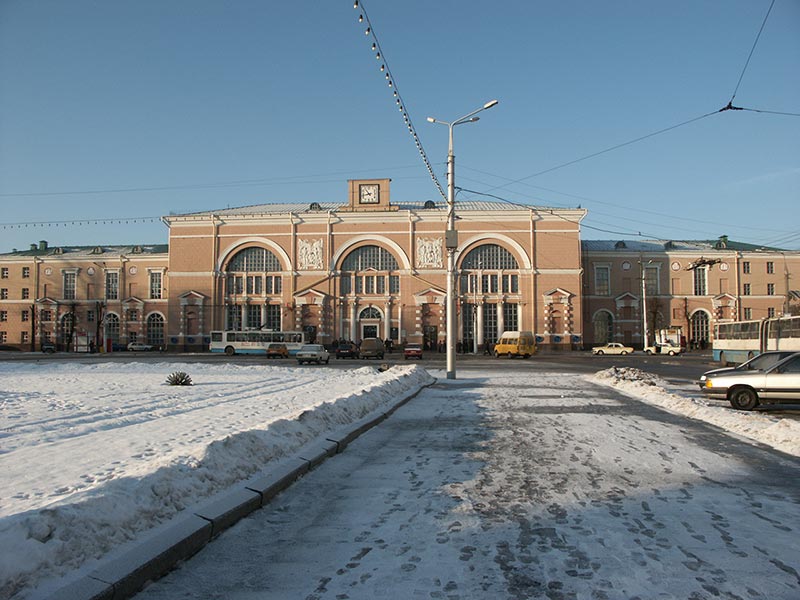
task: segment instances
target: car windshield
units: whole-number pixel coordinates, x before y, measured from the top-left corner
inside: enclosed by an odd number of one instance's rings
[[[764,353],[746,362],[739,365],[738,369],[747,370],[766,370],[785,358],[791,355],[791,353],[776,352],[772,353]]]

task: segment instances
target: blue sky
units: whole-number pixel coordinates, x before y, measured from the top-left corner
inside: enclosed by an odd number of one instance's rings
[[[346,202],[347,179],[390,177],[393,201],[440,200],[379,67],[387,63],[410,119],[442,185],[446,185],[447,128],[426,122],[426,116],[451,121],[496,98],[501,102],[474,123],[455,128],[456,181],[459,200],[498,197],[516,203],[589,209],[582,231],[583,239],[714,239],[723,234],[740,241],[800,250],[800,116],[728,110],[717,114],[731,99],[772,0],[573,1],[549,2],[534,0],[499,3],[447,0],[364,1],[364,7],[385,56],[377,61],[352,1],[222,1],[2,0],[0,14],[0,251],[23,249],[43,238],[54,244],[166,243],[169,235],[159,215],[273,202]],[[800,1],[776,0],[733,100],[734,106],[800,114]],[[694,119],[698,120],[608,152],[602,151]]]

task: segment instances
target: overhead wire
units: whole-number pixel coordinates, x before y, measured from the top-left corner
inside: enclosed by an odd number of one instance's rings
[[[417,133],[398,88],[396,80],[392,74],[389,65],[369,16],[361,0],[354,0],[353,9],[361,9],[358,18],[359,23],[366,21],[367,27],[364,34],[372,39],[371,48],[380,64],[380,72],[384,73],[384,77],[392,91],[395,102],[414,141],[417,149],[431,179],[442,198],[446,200],[447,196],[442,185],[439,181],[428,158],[421,141]]]
[[[769,8],[765,16],[754,42],[744,66],[740,75],[729,103],[731,105],[734,100],[749,64],[765,26],[776,0],[772,0]]]

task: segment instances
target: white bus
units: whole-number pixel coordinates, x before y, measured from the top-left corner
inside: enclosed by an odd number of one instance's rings
[[[731,363],[742,363],[765,351],[784,350],[800,352],[800,316],[790,316],[769,318],[758,320],[729,322],[716,325],[714,340],[712,346],[714,360],[724,364]]]
[[[212,331],[209,349],[212,353],[224,353],[230,356],[236,354],[261,354],[266,355],[267,347],[272,343],[284,343],[289,351],[290,355],[294,355],[306,341],[306,333],[299,331],[249,330],[241,331],[231,331]]]

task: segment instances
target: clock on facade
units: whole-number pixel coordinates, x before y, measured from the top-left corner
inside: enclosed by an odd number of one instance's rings
[[[361,184],[359,187],[359,202],[363,204],[375,204],[379,203],[379,184]]]

